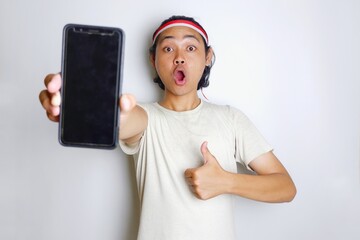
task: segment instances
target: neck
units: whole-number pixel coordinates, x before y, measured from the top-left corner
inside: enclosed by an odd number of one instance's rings
[[[170,98],[165,95],[163,99],[158,103],[162,106],[167,109],[179,112],[192,110],[196,108],[201,102],[200,98],[197,95],[191,98],[187,97],[186,98],[179,96],[172,97]]]

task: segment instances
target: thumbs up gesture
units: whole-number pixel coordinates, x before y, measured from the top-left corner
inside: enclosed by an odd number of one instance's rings
[[[185,178],[188,185],[190,189],[196,197],[200,199],[205,200],[209,199],[226,192],[226,185],[224,181],[226,177],[227,173],[220,165],[215,157],[212,155],[207,146],[207,142],[204,142],[201,146],[201,152],[203,157],[204,163],[203,165],[197,168],[190,168],[185,171]]]

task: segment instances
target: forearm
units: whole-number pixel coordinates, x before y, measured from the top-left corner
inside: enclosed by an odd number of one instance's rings
[[[147,126],[147,120],[148,122],[147,114],[144,109],[137,105],[131,109],[132,110],[121,114],[120,121],[119,135],[119,139],[123,141],[127,144],[130,144],[135,142],[139,140],[142,134],[146,128]]]
[[[287,173],[276,173],[265,175],[251,175],[230,173],[226,173],[225,181],[227,188],[227,193],[234,194],[246,198],[259,201],[276,203],[283,202],[290,202],[294,198],[296,193],[296,189],[294,184],[290,177]]]

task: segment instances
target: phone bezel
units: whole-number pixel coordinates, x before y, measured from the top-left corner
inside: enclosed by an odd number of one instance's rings
[[[75,24],[71,23],[64,26],[63,30],[62,49],[62,65],[61,69],[62,77],[62,85],[61,94],[63,103],[60,108],[60,115],[58,139],[62,146],[75,147],[93,148],[102,149],[113,149],[117,147],[118,143],[119,117],[120,112],[118,102],[119,97],[121,93],[122,85],[123,66],[124,54],[124,46],[125,36],[124,32],[121,28],[113,27],[100,26],[80,24]],[[66,75],[66,69],[67,33],[72,30],[77,31],[86,34],[119,34],[119,35],[118,60],[116,86],[115,98],[116,106],[114,110],[114,125],[113,134],[112,138],[113,140],[111,144],[104,144],[84,142],[70,142],[64,139],[63,133],[64,125],[64,115],[63,113],[66,102],[65,96],[67,76]]]

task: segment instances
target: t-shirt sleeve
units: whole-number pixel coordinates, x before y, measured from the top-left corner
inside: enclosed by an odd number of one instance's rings
[[[138,142],[131,144],[124,144],[126,143],[120,140],[119,141],[119,145],[123,152],[128,155],[132,155],[136,154],[139,150],[140,146],[140,139]]]
[[[259,156],[265,153],[274,150],[265,139],[259,131],[247,116],[239,110],[234,108],[230,108],[231,114],[232,112],[234,123],[233,121],[235,132],[235,155],[236,161],[246,166],[249,170],[253,171],[249,166],[250,162]]]

